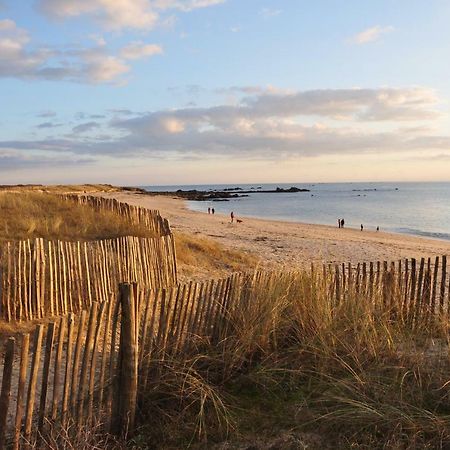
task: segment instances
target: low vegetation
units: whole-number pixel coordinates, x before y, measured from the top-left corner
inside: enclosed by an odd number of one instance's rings
[[[247,271],[251,270],[256,267],[258,261],[253,255],[247,254],[227,248],[210,239],[184,233],[174,233],[176,246],[177,258],[177,263],[181,280],[194,279],[198,281],[218,277],[224,276],[232,272]]]
[[[106,211],[99,212],[87,206],[78,205],[54,195],[36,192],[16,193],[0,192],[0,241],[31,239],[38,238],[68,240],[74,241],[79,240],[83,241],[112,238],[129,235],[144,237],[152,237],[151,233],[143,226],[130,223],[112,212]]]
[[[155,371],[153,386],[143,398],[142,427],[134,441],[141,448],[164,448],[253,449],[348,448],[381,449],[450,448],[450,364],[448,356],[448,329],[443,323],[418,323],[413,329],[396,308],[385,308],[380,292],[371,296],[351,290],[340,304],[333,302],[329,294],[329,283],[313,279],[306,273],[280,277],[274,282],[253,290],[246,305],[233,309],[229,318],[230,333],[218,346],[209,346],[205,341],[194,355],[182,362],[177,358],[154,361],[162,368]]]
[[[150,355],[154,368],[148,387],[139,400],[139,428],[126,448],[253,449],[419,449],[450,448],[450,387],[449,332],[447,320],[417,321],[413,326],[400,309],[404,299],[395,294],[389,307],[385,304],[381,287],[372,292],[348,288],[341,302],[335,302],[332,293],[332,280],[306,271],[278,275],[265,283],[258,283],[230,310],[228,320],[229,332],[223,340],[213,345],[206,339],[200,339],[194,351],[185,358],[154,352]],[[126,235],[149,236],[145,229],[124,222],[115,215],[95,212],[89,208],[66,202],[53,195],[31,192],[17,194],[0,192],[0,241],[38,237],[88,240]],[[180,233],[176,236],[177,256],[181,278],[205,279],[234,271],[247,270],[256,266],[255,258],[225,248],[206,239]],[[60,430],[48,440],[50,448],[125,448],[125,444],[117,442],[96,429],[79,432],[74,441],[69,430]]]

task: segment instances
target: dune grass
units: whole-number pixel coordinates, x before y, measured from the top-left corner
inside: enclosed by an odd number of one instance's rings
[[[111,238],[128,235],[144,237],[152,237],[152,233],[143,226],[130,223],[126,221],[113,212],[105,211],[98,212],[88,206],[78,205],[62,199],[55,195],[35,192],[17,193],[0,192],[0,241],[31,239],[35,238],[56,239],[74,241],[78,240],[85,241]]]
[[[350,290],[338,306],[329,295],[329,281],[311,278],[310,274],[304,272],[292,275],[282,275],[272,282],[253,289],[248,301],[229,311],[230,331],[220,345],[210,346],[206,343],[190,358],[182,362],[165,357],[159,364],[164,367],[143,399],[143,427],[136,438],[138,442],[150,440],[160,448],[253,448],[257,449],[280,448],[348,448],[381,449],[450,448],[450,370],[447,321],[418,323],[414,329],[402,317],[397,309],[384,307],[381,292],[376,292],[370,297],[365,293]],[[269,442],[279,442],[286,434],[298,444],[291,446],[287,442],[271,448]]]
[[[19,185],[0,185],[0,192],[17,192],[21,193],[34,192],[59,193],[83,193],[106,192],[121,191],[123,188],[118,187],[107,184],[91,184],[69,185],[59,185],[21,184]]]
[[[248,271],[253,269],[257,266],[258,262],[257,258],[250,254],[245,254],[235,250],[229,249],[210,239],[190,234],[175,232],[175,238],[177,257],[177,263],[181,281],[190,279],[201,280],[224,276],[232,272]]]

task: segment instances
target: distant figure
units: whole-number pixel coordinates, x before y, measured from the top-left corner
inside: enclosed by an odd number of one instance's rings
[[[230,215],[231,221],[232,224],[234,221],[234,212],[232,211]]]
[[[338,228],[341,228],[341,219],[338,219]]]
[[[361,231],[363,231],[363,225],[362,223],[360,227]]]
[[[208,207],[208,214],[211,214],[211,209],[212,208]]]
[[[341,219],[341,228],[344,228],[345,223],[344,219]]]
[[[213,208],[212,207],[211,212],[214,216],[215,212],[215,209]]]
[[[377,226],[376,230],[378,233],[379,230],[379,226]]]

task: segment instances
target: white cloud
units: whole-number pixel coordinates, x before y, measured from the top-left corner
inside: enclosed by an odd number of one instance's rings
[[[43,49],[32,51],[27,51],[26,47],[30,40],[28,33],[24,30],[16,26],[15,22],[9,19],[0,20],[0,76],[14,76],[19,73],[31,73],[39,68],[46,60],[50,53],[47,49]]]
[[[146,44],[139,42],[133,42],[126,46],[120,51],[118,56],[109,54],[102,38],[95,36],[98,46],[82,48],[77,47],[73,48],[51,49],[44,47],[34,48],[31,44],[29,35],[27,31],[18,27],[13,20],[0,20],[0,77],[11,77],[23,79],[34,79],[57,80],[96,84],[103,83],[115,83],[119,84],[124,82],[123,76],[132,69],[126,61],[151,56],[162,53],[162,47],[152,44]]]
[[[378,25],[367,29],[357,34],[350,39],[350,42],[361,45],[376,41],[384,35],[394,31],[394,27],[390,26],[382,27]]]
[[[129,60],[133,60],[151,56],[161,54],[164,52],[161,46],[154,44],[146,44],[142,42],[132,42],[123,48],[120,52],[120,56],[125,59]]]
[[[58,19],[62,19],[84,15],[92,16],[95,20],[103,25],[106,29],[113,30],[118,30],[127,28],[132,29],[144,29],[148,30],[154,28],[160,19],[160,13],[170,10],[179,10],[184,12],[188,12],[195,9],[209,7],[223,3],[227,0],[38,0],[38,7],[45,15]]]

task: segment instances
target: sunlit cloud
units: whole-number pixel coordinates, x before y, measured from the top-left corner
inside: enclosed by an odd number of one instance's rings
[[[118,84],[125,82],[123,76],[131,71],[131,67],[126,61],[149,57],[163,53],[162,48],[158,45],[139,42],[132,42],[120,49],[118,55],[111,54],[102,42],[98,46],[88,47],[77,47],[73,48],[67,47],[58,48],[36,47],[32,46],[29,34],[26,30],[18,27],[14,21],[6,19],[0,21],[0,77],[6,77],[32,80],[36,79],[58,81],[68,81],[91,84],[111,83]]]
[[[160,23],[168,19],[161,19],[160,14],[167,11],[174,10],[178,10],[184,12],[189,12],[195,9],[204,8],[221,4],[226,0],[113,0],[38,0],[38,9],[47,16],[56,19],[65,19],[77,17],[85,15],[90,16],[108,30],[137,29],[150,30]]]
[[[359,45],[365,44],[379,40],[383,36],[394,31],[394,26],[386,26],[384,27],[377,25],[376,26],[368,28],[350,38],[350,42]]]

